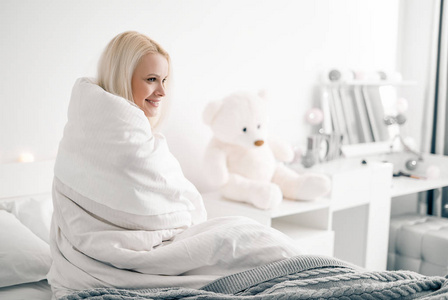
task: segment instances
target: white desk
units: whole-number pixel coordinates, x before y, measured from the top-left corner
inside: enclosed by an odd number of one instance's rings
[[[306,202],[286,200],[276,209],[268,211],[259,210],[249,205],[223,199],[218,193],[204,194],[204,201],[210,217],[233,215],[240,215],[252,218],[263,224],[273,227],[285,233],[297,241],[301,245],[305,245],[312,254],[331,255],[364,267],[370,270],[385,270],[387,263],[387,253],[390,217],[391,198],[404,195],[440,188],[448,185],[448,157],[428,154],[424,155],[424,160],[414,172],[407,171],[404,166],[406,160],[410,158],[412,154],[395,153],[364,158],[341,159],[317,165],[307,170],[328,174],[332,179],[332,191],[329,197],[311,202]],[[432,165],[438,166],[440,170],[440,176],[435,179],[422,180],[405,177],[392,178],[393,172],[401,171],[425,176],[426,168]],[[364,159],[368,162],[364,165],[360,163]]]
[[[373,158],[376,160],[386,160],[392,162],[394,166],[394,173],[400,171],[426,177],[428,167],[435,166],[439,169],[440,173],[437,178],[420,179],[416,179],[405,177],[395,177],[392,182],[391,196],[392,198],[431,190],[440,190],[433,201],[433,214],[437,216],[441,216],[442,210],[442,197],[441,188],[448,186],[448,156],[429,154],[423,154],[423,161],[419,162],[416,170],[412,171],[408,171],[404,166],[408,159],[415,157],[412,153],[393,153],[393,154],[379,155]],[[426,202],[422,204],[426,207]]]
[[[352,158],[348,159],[341,159],[314,166],[311,171],[324,173],[330,175],[333,183],[330,200],[331,228],[335,233],[334,250],[334,256],[371,270],[385,270],[387,265],[388,239],[390,216],[390,208],[393,165],[376,160],[370,161],[366,164],[362,164],[362,158]]]
[[[325,173],[332,177],[333,183],[332,193],[329,197],[310,202],[284,200],[280,206],[273,210],[263,211],[244,203],[235,202],[223,199],[218,193],[204,194],[204,201],[210,218],[222,216],[239,215],[253,218],[261,223],[275,228],[290,236],[301,246],[308,249],[312,254],[332,255],[365,267],[371,270],[386,270],[390,206],[390,189],[392,177],[392,165],[387,163],[373,162],[362,166],[360,159],[342,159],[313,167],[311,171]]]

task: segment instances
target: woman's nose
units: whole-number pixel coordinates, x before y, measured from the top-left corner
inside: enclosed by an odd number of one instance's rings
[[[161,97],[164,97],[165,95],[165,87],[163,85],[159,85],[158,89],[156,90],[156,94]]]

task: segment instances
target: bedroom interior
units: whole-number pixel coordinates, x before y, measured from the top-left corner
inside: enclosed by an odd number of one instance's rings
[[[0,228],[1,244],[0,299],[52,299],[51,291],[45,279],[51,260],[47,239],[52,213],[51,196],[54,162],[66,121],[71,89],[77,77],[95,77],[97,61],[105,44],[118,33],[131,29],[147,34],[165,46],[172,58],[173,72],[169,114],[158,130],[166,136],[169,148],[180,164],[184,174],[202,194],[209,218],[225,216],[244,216],[285,233],[309,254],[333,257],[352,266],[379,273],[389,270],[408,270],[430,276],[448,275],[448,218],[448,158],[446,121],[448,41],[448,18],[446,0],[384,0],[254,1],[204,1],[200,0],[146,1],[50,1],[0,1],[0,31],[3,41],[0,50],[1,80],[0,141]],[[261,210],[249,205],[224,199],[203,173],[203,154],[212,133],[203,122],[201,114],[207,103],[239,90],[257,91],[262,89],[269,93],[270,133],[290,143],[296,151],[296,160],[288,166],[300,173],[311,172],[328,175],[332,181],[332,194],[314,201],[292,201],[286,199],[275,209]],[[381,115],[375,115],[377,130],[368,124],[370,139],[362,135],[366,128],[357,123],[350,131],[346,126],[339,154],[333,157],[316,155],[314,164],[305,166],[301,161],[307,151],[308,137],[338,134],[346,119],[336,124],[338,108],[324,105],[340,100],[339,116],[348,116],[344,100],[384,101],[387,94],[395,105],[384,115],[391,117],[388,124]],[[322,122],[310,120],[310,111],[322,115]],[[431,277],[422,277],[413,280],[433,280],[432,285],[442,284]],[[328,75],[335,70],[342,74],[335,77]],[[17,240],[15,230],[24,236]]]

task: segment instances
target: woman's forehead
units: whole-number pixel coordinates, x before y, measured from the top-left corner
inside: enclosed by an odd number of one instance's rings
[[[166,77],[168,74],[168,62],[166,58],[162,55],[158,53],[150,53],[145,55],[144,55],[138,64],[135,71],[147,75],[154,75],[162,77]]]

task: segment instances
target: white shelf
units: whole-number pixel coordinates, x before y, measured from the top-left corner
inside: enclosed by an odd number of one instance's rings
[[[334,232],[329,230],[322,230],[314,228],[299,226],[296,224],[278,219],[272,220],[272,227],[282,232],[288,236],[295,241],[297,246],[302,249],[308,254],[332,256],[334,249]]]
[[[336,82],[332,83],[328,83],[327,86],[383,86],[387,85],[398,86],[412,86],[417,84],[417,82],[415,81],[397,81],[377,80],[352,80],[354,81]]]
[[[324,198],[313,201],[296,201],[285,199],[282,202],[277,208],[270,210],[261,210],[249,204],[230,200],[224,198],[217,192],[203,194],[203,196],[206,207],[215,206],[225,206],[226,210],[238,212],[244,215],[250,214],[250,215],[254,214],[270,218],[275,218],[314,211],[321,209],[328,208],[330,205],[330,201],[328,198]]]
[[[270,217],[275,218],[308,212],[313,211],[320,209],[328,208],[330,205],[330,201],[327,197],[313,201],[296,201],[285,199],[282,202],[279,207],[273,210],[269,211]]]
[[[392,182],[391,197],[396,197],[420,192],[427,191],[444,187],[448,185],[448,178],[430,179],[416,179],[404,177],[394,178]]]
[[[272,227],[284,233],[290,237],[295,240],[299,240],[313,237],[328,237],[333,235],[333,231],[323,230],[302,226],[298,226],[295,224],[290,222],[282,221],[281,219],[277,219],[272,221]]]

